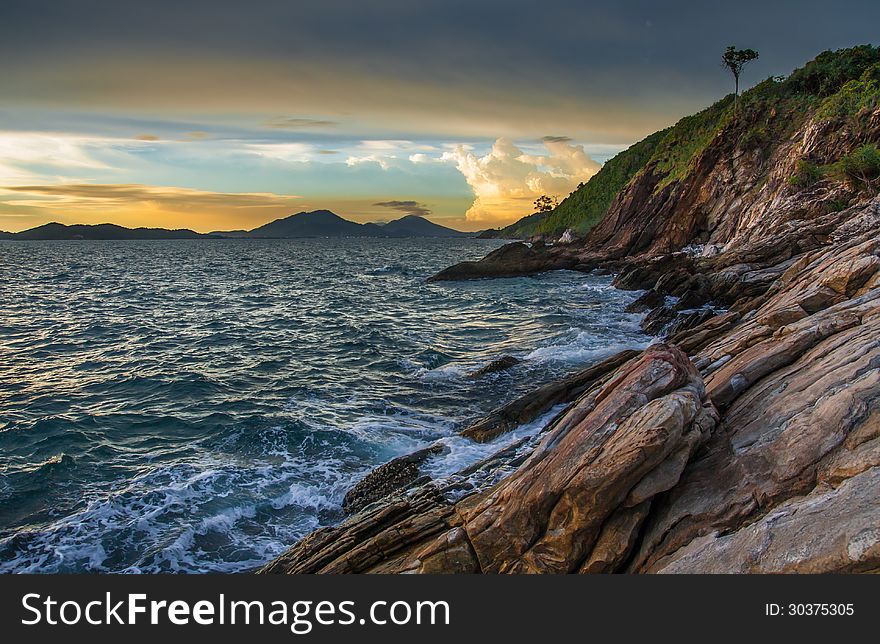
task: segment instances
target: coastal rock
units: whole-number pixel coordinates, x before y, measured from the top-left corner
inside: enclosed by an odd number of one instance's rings
[[[831,121],[806,117],[766,150],[745,147],[743,132],[762,123],[727,122],[680,176],[670,180],[656,164],[644,167],[615,197],[601,222],[584,239],[561,247],[504,246],[483,259],[441,271],[434,280],[523,275],[558,268],[616,271],[615,287],[649,292],[639,306],[669,339],[640,353],[622,354],[559,383],[552,383],[514,401],[463,431],[462,435],[484,442],[531,420],[561,401],[570,403],[534,441],[522,440],[449,480],[401,488],[335,527],[318,530],[265,568],[265,572],[472,572],[692,573],[713,572],[810,573],[880,572],[880,343],[880,199],[826,179],[805,190],[789,182],[803,158],[829,164],[865,141],[880,140],[880,108],[862,114],[859,136]]]
[[[454,506],[444,500],[435,488],[427,486],[408,496],[393,496],[388,503],[369,507],[337,527],[317,529],[292,548],[259,570],[258,574],[287,574],[392,572],[394,562],[412,544],[450,528],[454,519]]]
[[[880,562],[868,525],[876,525],[877,504],[866,490],[875,475],[867,473],[880,465],[880,288],[857,287],[870,281],[861,267],[873,266],[878,251],[874,232],[843,241],[797,264],[754,315],[714,339],[693,357],[705,375],[708,395],[722,411],[723,433],[714,433],[700,456],[689,463],[675,488],[653,506],[630,570],[638,572],[846,572],[876,568]],[[795,319],[784,326],[766,326],[775,313],[785,316],[828,275],[841,275],[831,266],[847,266],[840,289],[860,293],[809,315],[794,314]]]
[[[495,250],[479,261],[465,261],[443,270],[428,279],[429,282],[524,276],[546,271],[566,268],[573,269],[577,263],[576,259],[559,247],[550,247],[542,245],[531,248],[522,242],[513,242]]]
[[[874,467],[849,479],[837,488],[816,489],[808,495],[785,502],[748,527],[727,535],[716,532],[694,540],[666,561],[659,563],[654,571],[665,573],[771,573],[880,572],[880,506],[875,498],[880,485],[880,467]]]
[[[617,370],[610,379],[589,388],[543,438],[530,456],[514,473],[493,486],[451,504],[430,484],[408,497],[396,497],[383,506],[366,509],[338,527],[315,532],[261,572],[505,572],[575,572],[583,567],[615,569],[625,561],[652,498],[674,486],[687,461],[709,436],[718,418],[706,400],[702,380],[686,356],[674,347],[655,345]]]
[[[510,469],[461,489],[442,481],[398,491],[366,508],[341,525],[314,533],[266,568],[265,572],[772,572],[859,572],[880,570],[876,490],[880,468],[880,248],[876,232],[880,216],[880,198],[849,212],[846,225],[828,235],[825,243],[765,269],[755,266],[735,274],[762,273],[776,275],[750,297],[751,306],[715,315],[674,336],[675,345],[655,345],[641,354],[627,353],[517,400],[466,431],[466,435],[487,440],[535,417],[559,401],[574,400],[531,448],[520,442],[475,467]]]
[[[467,374],[467,378],[478,378],[493,373],[509,369],[521,362],[517,357],[506,355],[492,361],[484,366]]]
[[[440,454],[444,451],[444,445],[436,444],[427,448],[396,458],[373,470],[346,493],[342,506],[345,513],[352,514],[400,489],[416,484],[422,476],[418,466],[429,457]]]
[[[642,313],[656,308],[664,304],[665,298],[652,288],[646,291],[634,301],[625,308],[625,311],[631,313]]]
[[[482,443],[487,442],[501,435],[535,419],[555,405],[573,400],[588,388],[605,378],[620,366],[637,356],[639,351],[625,350],[569,377],[543,386],[532,392],[518,398],[461,431],[461,435]]]

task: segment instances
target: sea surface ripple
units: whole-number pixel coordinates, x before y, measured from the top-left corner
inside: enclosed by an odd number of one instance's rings
[[[441,439],[450,444],[449,453],[429,467],[438,476],[476,460],[504,442],[476,447],[454,433],[495,407],[543,383],[584,366],[622,348],[646,345],[637,317],[622,310],[636,295],[612,289],[609,277],[558,272],[524,278],[454,283],[425,283],[427,276],[455,262],[481,257],[501,242],[475,239],[438,240],[314,239],[306,240],[256,240],[0,242],[0,572],[191,572],[248,570],[262,564],[317,527],[339,521],[342,495],[367,471],[390,458]],[[523,360],[510,370],[473,380],[467,373],[506,353]]]

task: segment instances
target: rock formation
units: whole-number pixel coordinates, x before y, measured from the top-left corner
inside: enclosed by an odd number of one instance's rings
[[[572,401],[523,456],[513,449],[448,480],[425,482],[411,472],[409,484],[372,503],[337,527],[321,529],[265,568],[264,572],[839,572],[880,570],[880,499],[876,494],[880,471],[880,201],[876,199],[845,212],[823,246],[780,261],[763,293],[753,294],[750,278],[740,282],[751,304],[716,316],[642,353],[626,352],[511,404],[463,433],[484,441],[533,418],[558,402]],[[499,479],[479,472],[500,466],[499,461],[512,472]]]
[[[433,281],[459,280],[523,276],[555,269],[574,268],[578,261],[562,247],[547,247],[531,248],[522,242],[513,242],[495,250],[479,261],[467,261],[445,269],[428,280]]]
[[[478,262],[467,262],[438,273],[436,280],[514,276],[555,269],[611,270],[617,287],[644,291],[632,310],[646,313],[645,325],[666,339],[642,352],[625,352],[512,402],[461,432],[476,441],[489,441],[560,404],[567,405],[536,438],[524,439],[454,476],[428,482],[418,470],[419,458],[392,466],[393,486],[371,486],[358,511],[338,526],[319,529],[264,568],[262,572],[579,573],[880,572],[880,198],[828,177],[804,187],[789,180],[804,158],[827,163],[860,144],[880,140],[880,108],[860,111],[857,126],[811,113],[778,125],[776,108],[760,114],[779,141],[763,151],[750,148],[747,133],[756,126],[747,117],[726,123],[674,181],[657,164],[643,168],[614,198],[604,219],[581,241],[563,246],[508,244]]]

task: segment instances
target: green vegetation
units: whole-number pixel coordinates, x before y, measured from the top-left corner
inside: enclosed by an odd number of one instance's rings
[[[684,177],[691,167],[692,163],[714,138],[720,129],[732,116],[733,96],[728,96],[706,109],[694,115],[683,118],[667,131],[651,159],[655,164],[655,174],[662,174],[666,176],[657,185],[656,190],[660,190],[667,185]],[[745,104],[745,96],[743,96],[743,108]]]
[[[551,211],[558,207],[559,203],[558,197],[554,196],[542,195],[535,200],[533,205],[538,213],[550,212]]]
[[[604,164],[600,171],[565,199],[546,217],[539,222],[536,232],[549,233],[571,229],[578,233],[584,233],[601,220],[611,202],[617,194],[646,163],[653,153],[666,131],[661,131],[650,136],[617,155]]]
[[[868,44],[848,49],[823,52],[803,67],[794,71],[785,81],[791,92],[805,96],[810,95],[824,98],[837,93],[849,81],[860,78],[865,70],[875,64],[880,63],[880,48]]]
[[[522,218],[507,227],[484,232],[480,237],[496,238],[519,239],[524,239],[532,236],[536,234],[542,222],[547,219],[550,213],[535,213]]]
[[[796,173],[789,178],[789,182],[793,185],[798,187],[805,188],[812,186],[823,178],[823,172],[821,168],[815,164],[805,159],[801,159],[797,163]]]
[[[857,80],[852,80],[845,83],[838,92],[830,96],[823,102],[817,113],[820,118],[849,117],[856,116],[866,111],[872,111],[880,105],[880,63],[875,63],[867,68]]]
[[[845,199],[832,199],[822,203],[822,207],[825,213],[831,213],[838,212],[848,207],[849,201]]]
[[[827,176],[845,183],[855,192],[868,192],[876,195],[880,190],[880,151],[876,144],[865,144],[843,156],[835,162],[824,166],[819,166],[804,159],[798,161],[796,172],[788,179],[792,185],[802,188],[808,188]]]
[[[778,143],[789,139],[810,117],[851,119],[856,133],[860,132],[862,117],[880,104],[880,47],[865,45],[833,52],[826,51],[787,77],[769,78],[740,95],[738,113],[734,119],[734,95],[727,96],[701,112],[684,118],[671,127],[651,135],[609,160],[596,175],[580,186],[550,212],[531,215],[502,230],[497,236],[525,238],[539,233],[558,234],[569,228],[584,235],[602,219],[617,194],[648,168],[661,178],[655,188],[656,192],[686,177],[699,157],[721,133],[725,133],[723,144],[732,149],[759,151],[766,159]],[[877,147],[869,144],[825,168],[812,166],[805,160],[790,180],[793,185],[806,187],[826,176],[847,182],[853,189],[875,191],[879,188]]]
[[[728,46],[722,56],[722,64],[731,72],[735,79],[734,108],[735,113],[737,113],[737,105],[739,94],[739,81],[741,73],[745,65],[752,61],[758,59],[759,55],[755,50],[749,49],[738,49],[734,46]]]
[[[876,144],[866,144],[843,156],[831,166],[830,171],[835,178],[845,182],[855,191],[860,192],[866,191],[876,195],[880,189],[880,151]]]

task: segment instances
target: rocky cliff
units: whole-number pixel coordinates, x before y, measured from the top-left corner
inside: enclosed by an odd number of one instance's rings
[[[880,204],[870,159],[880,135],[873,48],[838,58],[820,60],[821,75],[806,68],[764,89],[759,104],[744,99],[740,114],[721,114],[709,129],[696,122],[677,143],[687,154],[653,158],[613,197],[603,219],[578,243],[553,246],[508,245],[481,261],[448,268],[435,279],[511,276],[552,269],[613,270],[618,287],[645,291],[635,306],[646,312],[645,327],[665,338],[642,353],[623,353],[513,402],[462,432],[474,440],[488,440],[563,403],[567,406],[536,437],[523,439],[476,465],[442,481],[426,481],[418,469],[420,454],[377,471],[358,488],[352,506],[359,511],[339,526],[320,529],[264,568],[263,572],[553,572],[880,572],[880,229]],[[799,86],[811,99],[792,93]]]

